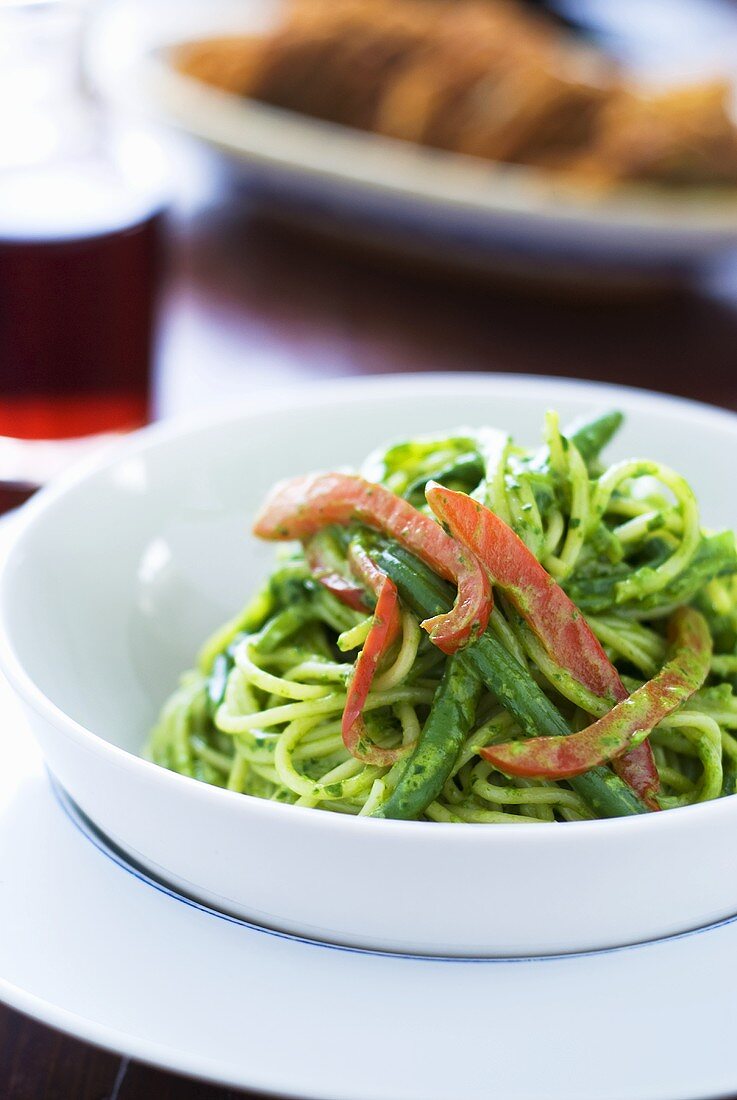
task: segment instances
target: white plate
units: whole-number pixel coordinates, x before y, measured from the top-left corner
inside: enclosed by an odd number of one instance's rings
[[[251,180],[282,199],[282,208],[299,204],[301,215],[337,229],[350,227],[367,239],[418,244],[424,238],[426,251],[437,251],[469,260],[493,253],[495,262],[511,269],[527,267],[532,256],[547,255],[546,267],[537,275],[561,273],[584,264],[626,269],[680,266],[724,248],[737,237],[737,194],[689,193],[679,196],[645,188],[622,189],[602,197],[555,182],[551,175],[528,167],[497,164],[361,132],[227,95],[176,73],[167,62],[166,46],[190,38],[226,32],[258,32],[275,19],[280,0],[129,0],[115,0],[99,8],[89,38],[88,67],[95,84],[110,98],[158,118],[212,146],[249,169]]]
[[[15,1008],[79,1038],[157,1065],[228,1085],[321,1100],[695,1100],[737,1090],[733,1042],[737,989],[731,977],[737,964],[737,923],[733,920],[701,932],[645,946],[583,956],[541,960],[451,961],[376,955],[300,941],[218,916],[151,883],[89,841],[52,791],[40,757],[6,685],[0,683],[0,997]]]

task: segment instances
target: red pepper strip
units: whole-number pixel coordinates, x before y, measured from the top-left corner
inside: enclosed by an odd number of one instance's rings
[[[446,529],[477,556],[495,584],[502,588],[512,604],[532,629],[552,659],[595,695],[611,703],[627,699],[627,692],[618,674],[580,611],[511,528],[492,512],[466,494],[449,490],[431,481],[425,490],[428,502]],[[643,742],[615,765],[618,775],[654,810],[660,809],[654,799],[659,787],[659,778],[651,747]]]
[[[351,547],[349,555],[351,566],[377,597],[372,625],[355,665],[342,718],[342,735],[345,746],[354,757],[367,763],[389,766],[408,751],[409,745],[390,749],[374,745],[367,738],[362,711],[379,663],[401,631],[401,618],[396,586],[373,562],[361,547]]]
[[[304,542],[304,550],[307,563],[314,577],[337,598],[343,603],[355,610],[362,611],[367,610],[364,591],[343,568],[344,563],[334,552],[332,546],[319,533]]]
[[[655,677],[613,708],[609,713],[582,731],[565,736],[542,737],[486,747],[480,750],[482,756],[508,775],[562,780],[580,775],[626,752],[634,738],[646,736],[655,726],[683,704],[703,683],[709,671],[712,646],[708,627],[700,613],[685,606],[674,613],[667,626],[670,648],[666,664]]]
[[[261,538],[287,540],[308,537],[324,527],[333,524],[345,525],[358,521],[380,530],[391,536],[420,558],[444,579],[454,582],[459,590],[452,611],[426,620],[421,624],[435,644],[445,653],[451,654],[484,632],[493,604],[489,580],[474,556],[469,554],[443,531],[438,524],[387,489],[357,476],[335,473],[296,478],[276,485],[255,521],[254,533]]]
[[[660,785],[660,780],[652,749],[648,740],[632,748],[627,752],[613,761],[613,767],[616,773],[642,800],[650,810],[659,811],[660,807],[656,800]]]

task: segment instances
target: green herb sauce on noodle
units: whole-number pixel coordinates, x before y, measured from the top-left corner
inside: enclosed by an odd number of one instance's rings
[[[364,763],[349,754],[341,735],[341,717],[354,667],[372,617],[343,604],[314,578],[299,547],[281,553],[267,583],[242,612],[213,635],[165,705],[146,751],[156,763],[196,779],[257,797],[348,814],[385,816],[393,805],[392,795],[410,763],[418,770],[416,816],[422,820],[487,824],[582,820],[599,816],[585,784],[508,778],[479,756],[480,747],[515,739],[525,732],[488,682],[471,686],[452,714],[453,759],[430,798],[417,745],[443,739],[433,712],[444,676],[453,701],[449,660],[419,628],[419,616],[402,600],[402,632],[374,680],[363,711],[368,737],[381,747],[408,746],[408,754],[389,767]],[[682,476],[654,460],[634,459],[605,467],[600,454],[623,419],[612,412],[562,431],[555,412],[545,417],[542,447],[529,451],[499,432],[465,430],[449,436],[407,440],[372,454],[361,472],[423,510],[428,480],[471,494],[507,522],[577,605],[631,692],[655,675],[665,662],[665,621],[676,607],[691,603],[706,617],[715,647],[709,680],[691,699],[652,731],[649,737],[660,779],[659,804],[664,810],[736,793],[737,768],[737,554],[733,533],[704,531],[694,493]],[[513,667],[569,729],[581,729],[606,712],[607,706],[556,664],[502,594],[498,592],[487,633],[514,661]],[[334,545],[345,558],[351,538],[392,557],[392,542],[358,526],[334,531]]]

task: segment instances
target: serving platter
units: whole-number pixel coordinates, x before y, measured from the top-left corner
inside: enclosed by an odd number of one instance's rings
[[[571,275],[583,266],[623,277],[682,268],[726,249],[737,235],[737,194],[695,191],[677,195],[641,187],[623,188],[600,194],[558,183],[548,174],[529,167],[497,164],[337,126],[227,95],[177,73],[171,63],[171,45],[188,39],[230,32],[258,33],[276,19],[280,0],[211,0],[206,6],[193,0],[113,0],[97,9],[88,36],[87,67],[93,84],[113,102],[164,123],[214,149],[246,174],[251,190],[277,208],[280,216],[305,222],[335,234],[356,236],[376,247],[407,247],[420,254],[494,266],[511,273],[533,270],[532,258],[546,257],[540,276]]]

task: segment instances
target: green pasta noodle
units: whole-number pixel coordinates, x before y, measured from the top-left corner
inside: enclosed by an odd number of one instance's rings
[[[366,739],[380,750],[396,750],[388,763],[368,762],[352,755],[343,740],[341,721],[360,655],[371,633],[376,595],[356,582],[357,599],[345,602],[323,584],[298,543],[280,552],[270,577],[244,610],[213,634],[162,709],[145,751],[156,763],[187,776],[251,796],[351,815],[412,817],[429,822],[492,824],[577,821],[647,810],[607,765],[570,780],[509,778],[478,754],[481,748],[535,734],[535,715],[544,716],[548,734],[584,729],[610,708],[557,663],[502,591],[495,591],[495,606],[482,644],[514,674],[516,694],[508,695],[469,653],[456,660],[435,647],[420,626],[420,610],[399,587],[401,627],[389,651],[383,654],[361,712]],[[651,458],[634,458],[607,466],[601,454],[622,423],[621,413],[609,412],[563,430],[553,411],[545,416],[542,445],[527,449],[503,433],[480,428],[401,441],[372,453],[360,473],[429,515],[424,489],[431,480],[474,497],[505,521],[576,604],[630,692],[657,675],[666,660],[666,625],[674,609],[689,603],[705,617],[714,645],[707,683],[648,735],[661,785],[656,799],[663,810],[735,794],[737,779],[737,553],[733,532],[704,530],[693,490],[680,474]],[[392,540],[356,521],[325,536],[342,573],[351,578],[353,546],[411,572],[413,559]],[[417,561],[417,582],[435,606],[447,609],[455,593],[444,580]]]

